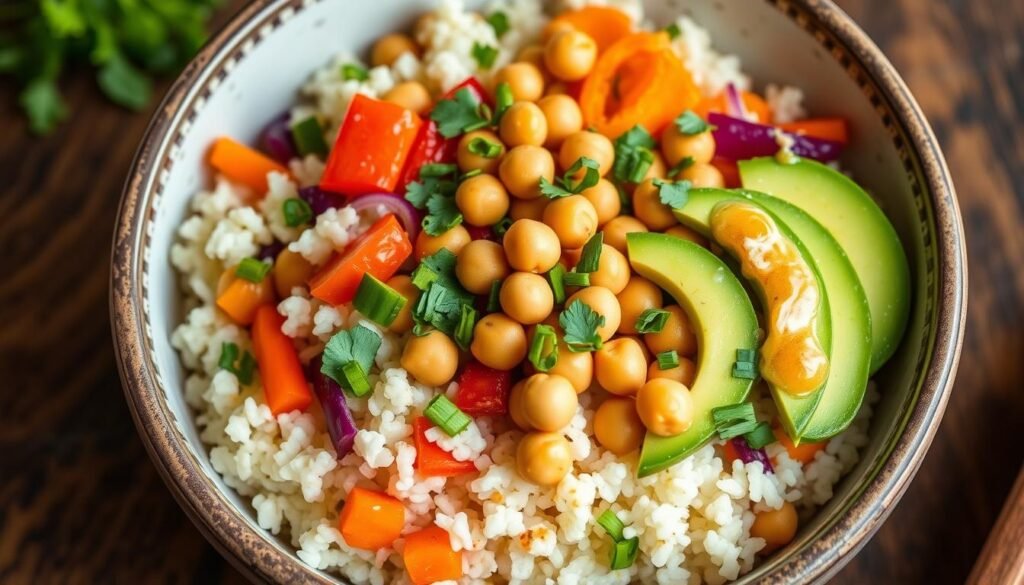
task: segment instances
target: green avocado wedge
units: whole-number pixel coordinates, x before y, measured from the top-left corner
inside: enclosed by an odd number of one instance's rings
[[[855,271],[843,250],[827,230],[810,216],[791,204],[766,194],[743,190],[693,189],[684,208],[675,212],[682,223],[705,234],[711,212],[719,202],[740,197],[753,201],[779,218],[799,239],[815,262],[823,281],[831,315],[831,359],[829,376],[823,388],[819,403],[799,436],[792,436],[793,442],[825,440],[839,433],[851,423],[861,404],[865,393],[871,360],[871,317],[868,303]]]
[[[687,431],[669,438],[647,433],[639,460],[638,476],[643,477],[656,473],[678,462],[698,449],[714,434],[716,429],[711,413],[712,408],[740,403],[748,396],[753,380],[732,377],[732,369],[736,359],[736,349],[756,349],[758,324],[754,310],[748,295],[740,282],[722,260],[701,246],[678,238],[654,233],[632,233],[627,236],[628,255],[633,269],[668,292],[686,312],[695,330],[699,347],[695,380],[690,389],[694,410],[694,421]]]
[[[813,257],[796,234],[776,214],[754,202],[750,197],[724,190],[696,190],[691,192],[687,205],[676,212],[677,218],[706,237],[711,237],[709,223],[714,208],[727,201],[743,201],[755,205],[771,217],[784,237],[795,245],[803,259],[814,273],[821,299],[816,320],[816,334],[819,342],[826,353],[831,357],[832,339],[831,312],[825,283]],[[826,381],[821,388],[801,396],[796,396],[769,383],[769,388],[779,412],[780,419],[788,435],[796,441],[802,436],[822,397]],[[765,313],[768,309],[767,301],[759,283],[752,280],[746,280],[759,298]],[[738,276],[743,277],[737,270]]]
[[[743,188],[760,191],[789,202],[803,210],[828,230],[846,253],[862,285],[870,307],[872,324],[872,358],[870,370],[872,375],[894,354],[902,337],[909,318],[911,298],[909,265],[901,243],[893,226],[874,200],[856,183],[841,173],[823,164],[803,159],[793,164],[782,164],[770,157],[738,162]]]

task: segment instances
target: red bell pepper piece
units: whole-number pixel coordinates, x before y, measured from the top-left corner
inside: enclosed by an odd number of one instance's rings
[[[423,122],[416,114],[397,105],[372,99],[360,94],[353,98],[334,146],[330,153],[320,187],[325,190],[355,197],[376,192],[394,192]]]
[[[492,369],[478,362],[470,362],[465,367],[458,381],[458,389],[454,402],[464,412],[472,416],[486,416],[503,415],[508,413],[508,400],[512,382],[512,371]]]
[[[450,477],[478,471],[472,461],[458,461],[448,452],[426,438],[426,431],[434,426],[426,417],[421,416],[414,419],[414,439],[417,455],[413,467],[425,476],[441,476]]]
[[[407,234],[393,213],[379,219],[361,236],[347,247],[343,253],[337,255],[310,280],[310,292],[316,298],[334,305],[348,303],[353,299],[364,274],[369,273],[380,280],[385,281],[395,274],[412,252],[413,248]]]

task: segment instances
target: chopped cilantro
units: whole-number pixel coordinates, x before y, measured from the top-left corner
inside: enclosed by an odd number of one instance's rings
[[[599,314],[583,301],[575,300],[559,315],[559,323],[565,333],[563,340],[571,352],[587,352],[599,349],[602,345],[602,340],[597,330],[605,324],[605,317]]]
[[[603,248],[603,232],[598,232],[588,240],[583,247],[581,255],[576,267],[576,272],[583,273],[592,273],[598,271],[601,255]]]
[[[381,343],[381,337],[374,331],[362,325],[357,325],[351,329],[340,331],[331,338],[324,349],[322,360],[321,372],[335,381],[350,393],[356,390],[349,385],[349,378],[345,373],[345,367],[351,362],[357,362],[364,373],[369,372]]]
[[[703,119],[691,110],[687,110],[674,120],[674,124],[681,134],[691,136],[699,134],[708,131],[712,127]]]
[[[483,44],[475,41],[472,50],[472,56],[477,63],[478,67],[483,70],[489,70],[493,65],[499,53],[498,49],[492,46]]]
[[[462,318],[462,307],[467,304],[460,298],[458,294],[445,286],[441,282],[435,281],[429,285],[427,289],[420,297],[413,309],[413,317],[417,324],[424,326],[428,325],[451,336],[455,335]]]
[[[643,126],[637,125],[616,139],[614,144],[615,158],[612,169],[612,176],[620,182],[637,183],[643,180],[654,161],[654,156],[652,151],[656,146],[656,141]]]
[[[450,196],[442,196],[429,198],[426,207],[429,214],[422,220],[422,227],[427,234],[435,237],[443,234],[452,228],[462,223],[463,217],[459,210],[454,197]]]
[[[658,179],[654,179],[653,183],[659,190],[660,202],[675,210],[681,209],[686,205],[689,195],[689,191],[692,185],[691,181],[685,180],[674,182],[665,181]]]
[[[486,21],[494,30],[496,37],[500,38],[511,29],[507,14],[501,11],[495,11],[486,17]]]
[[[683,171],[695,164],[695,159],[691,156],[687,156],[682,159],[667,172],[667,177],[673,178],[680,174]]]
[[[446,138],[451,138],[470,131],[481,128],[489,124],[489,118],[481,115],[480,108],[480,103],[468,88],[459,89],[453,98],[439,101],[435,106],[431,114],[431,119],[437,124],[439,132]]]
[[[439,173],[454,172],[453,165],[425,165],[421,170],[421,180],[411,182],[407,185],[405,197],[415,208],[428,211],[423,220],[423,228],[430,236],[437,236],[460,224],[463,218],[456,205],[454,196],[457,186],[456,181],[438,178]],[[434,167],[429,173],[424,171],[429,167]]]
[[[577,194],[597,184],[600,180],[599,163],[587,157],[580,157],[573,165],[568,168],[562,177],[556,179],[554,184],[542,176],[539,183],[541,195],[551,199],[565,197],[573,194]],[[582,178],[577,180],[576,177],[582,169],[586,169]]]

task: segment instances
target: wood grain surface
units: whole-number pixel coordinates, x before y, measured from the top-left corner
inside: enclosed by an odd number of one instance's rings
[[[149,115],[123,111],[102,99],[88,74],[76,74],[63,82],[73,117],[50,137],[31,137],[17,108],[14,87],[0,86],[0,452],[0,583],[221,583],[242,581],[192,527],[162,484],[139,442],[122,396],[109,337],[107,290],[110,236],[123,180]],[[835,583],[963,583],[996,517],[1022,463],[1020,431],[1024,426],[1024,123],[1024,2],[997,0],[840,0],[840,4],[872,35],[899,68],[928,115],[943,146],[955,179],[969,237],[970,303],[967,336],[957,384],[941,428],[920,473],[895,512],[871,542],[836,578]]]

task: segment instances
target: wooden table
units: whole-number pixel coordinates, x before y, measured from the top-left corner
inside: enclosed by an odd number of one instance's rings
[[[107,312],[108,257],[112,226],[124,177],[149,115],[128,113],[101,99],[90,76],[79,73],[62,84],[73,112],[72,120],[46,139],[29,136],[10,86],[0,87],[0,414],[0,583],[240,582],[240,578],[200,536],[165,489],[138,440],[122,396],[110,342]],[[1024,123],[1024,46],[1024,3],[999,0],[843,0],[839,3],[878,41],[904,75],[934,125],[956,179],[970,244],[970,317],[959,378],[940,431],[917,478],[887,524],[837,578],[836,583],[962,583],[974,561],[1021,464],[1021,423],[1024,419]]]

